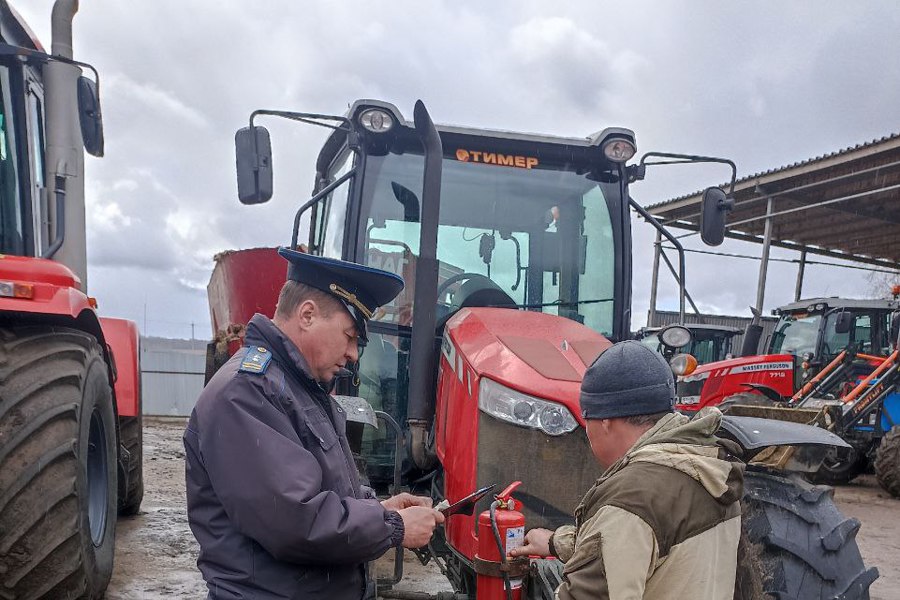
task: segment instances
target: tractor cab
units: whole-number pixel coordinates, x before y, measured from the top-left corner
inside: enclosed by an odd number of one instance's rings
[[[767,354],[789,354],[814,367],[823,366],[845,349],[851,347],[858,353],[873,355],[886,355],[890,352],[891,342],[890,329],[892,312],[897,310],[897,302],[887,300],[855,300],[831,298],[818,298],[785,306],[775,310],[779,318],[768,345]]]
[[[381,308],[369,323],[369,340],[360,360],[357,380],[338,382],[340,392],[361,396],[402,424],[407,418],[410,354],[417,277],[437,277],[437,296],[433,325],[437,344],[446,321],[464,307],[489,307],[555,315],[580,323],[609,338],[620,339],[628,329],[627,308],[630,302],[627,201],[623,196],[621,163],[611,161],[603,153],[602,142],[612,136],[634,139],[628,130],[608,130],[587,138],[575,139],[438,126],[443,146],[441,190],[437,224],[436,269],[423,272],[419,243],[422,230],[423,146],[414,129],[391,104],[359,100],[347,116],[357,127],[358,135],[337,129],[325,144],[317,163],[325,167],[319,190],[352,171],[355,175],[313,204],[308,251],[333,258],[340,258],[391,271],[403,277],[407,286],[392,303]],[[393,468],[394,434],[367,428],[360,446],[372,481],[387,480]]]
[[[696,324],[687,324],[683,325],[691,332],[691,341],[683,346],[673,349],[673,353],[687,353],[694,357],[699,365],[731,358],[733,350],[733,338],[741,333],[740,329],[733,327],[718,325]],[[637,333],[635,338],[656,351],[663,352],[664,346],[658,335],[663,329],[659,327],[643,327]]]

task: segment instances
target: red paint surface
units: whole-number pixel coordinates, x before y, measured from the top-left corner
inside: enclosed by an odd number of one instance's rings
[[[708,374],[701,390],[699,404],[676,404],[676,409],[691,412],[697,411],[707,406],[715,406],[730,396],[739,393],[758,393],[744,384],[752,383],[764,385],[775,390],[783,396],[791,396],[794,392],[794,378],[793,369],[769,371],[765,370],[731,373],[735,368],[774,363],[786,363],[793,364],[794,356],[787,354],[742,357],[700,365],[690,377],[695,378],[704,374]]]
[[[23,299],[0,297],[0,311],[12,311],[36,314],[64,315],[76,318],[85,310],[93,310],[86,295],[80,291],[81,281],[64,265],[48,260],[37,258],[0,255],[0,280],[33,285],[34,293],[33,298]]]
[[[465,308],[447,322],[444,342],[452,344],[455,366],[449,363],[446,352],[441,352],[439,367],[436,414],[436,452],[444,467],[445,481],[445,495],[451,503],[470,493],[476,488],[478,432],[478,389],[481,378],[486,377],[520,392],[565,405],[583,427],[578,404],[580,380],[593,358],[585,355],[586,362],[572,346],[597,348],[597,353],[612,344],[604,336],[569,319],[535,312],[493,308]],[[501,339],[509,336],[527,337],[548,341],[579,375],[579,381],[548,379],[503,344]],[[468,558],[474,557],[478,541],[475,535],[475,517],[457,516],[449,520],[445,526],[449,543]]]
[[[216,264],[207,288],[213,332],[214,336],[231,324],[247,324],[254,313],[261,313],[271,318],[273,316],[279,293],[286,279],[288,262],[278,255],[276,248],[257,248],[253,249],[225,252],[215,257]]]
[[[137,326],[134,322],[123,319],[101,317],[100,322],[105,340],[113,354],[117,375],[114,388],[119,417],[134,416],[139,415],[141,410],[140,393],[139,348],[139,334]]]

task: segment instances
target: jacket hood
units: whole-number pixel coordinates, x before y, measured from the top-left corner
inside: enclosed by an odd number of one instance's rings
[[[729,441],[718,438],[715,434],[721,423],[722,413],[716,409],[712,409],[691,420],[683,415],[676,413],[665,416],[643,435],[622,458],[605,472],[585,498],[582,504],[589,505],[592,493],[599,485],[631,463],[640,462],[649,462],[680,471],[698,481],[711,496],[721,503],[730,504],[739,499],[742,486],[744,465],[736,456],[738,449]]]

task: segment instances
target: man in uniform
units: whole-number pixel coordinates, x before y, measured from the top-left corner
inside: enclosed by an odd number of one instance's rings
[[[247,346],[218,371],[200,395],[185,432],[187,500],[190,526],[201,547],[198,562],[212,600],[321,598],[359,600],[366,589],[365,564],[394,546],[417,547],[425,545],[444,516],[431,508],[431,499],[402,494],[380,502],[361,484],[345,435],[346,414],[327,392],[334,377],[347,364],[358,360],[358,343],[366,343],[366,322],[378,307],[391,301],[402,290],[403,280],[388,272],[281,248],[278,253],[289,261],[287,282],[282,288],[273,320],[257,313],[249,322],[245,339]]]
[[[580,404],[593,454],[605,472],[585,496],[575,512],[575,526],[564,526],[554,531],[536,528],[527,533],[524,546],[511,552],[511,556],[555,556],[564,562],[563,580],[556,593],[558,599],[638,599],[689,598],[699,600],[730,600],[733,596],[739,543],[743,466],[733,455],[738,449],[715,437],[722,415],[717,409],[692,420],[673,412],[674,382],[672,371],[660,354],[635,341],[624,341],[607,348],[587,370],[581,386]]]

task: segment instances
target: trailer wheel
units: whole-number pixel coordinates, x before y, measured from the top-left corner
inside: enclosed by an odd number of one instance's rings
[[[95,338],[81,331],[59,327],[0,327],[0,531],[4,532],[0,540],[0,597],[13,599],[60,598],[99,599],[106,588],[112,572],[116,516],[116,439],[113,400],[106,366]]]
[[[774,598],[790,598],[798,600],[819,600],[838,598],[849,600],[865,600],[869,598],[868,588],[878,576],[877,568],[865,568],[855,538],[860,526],[859,520],[843,517],[833,502],[833,489],[825,486],[814,486],[798,478],[792,479],[766,471],[748,469],[745,478],[743,529],[747,536],[747,555],[739,560],[738,583],[751,581],[761,573],[763,591]]]
[[[895,497],[900,497],[900,427],[894,427],[883,436],[876,454],[874,465],[877,479],[882,488]]]

